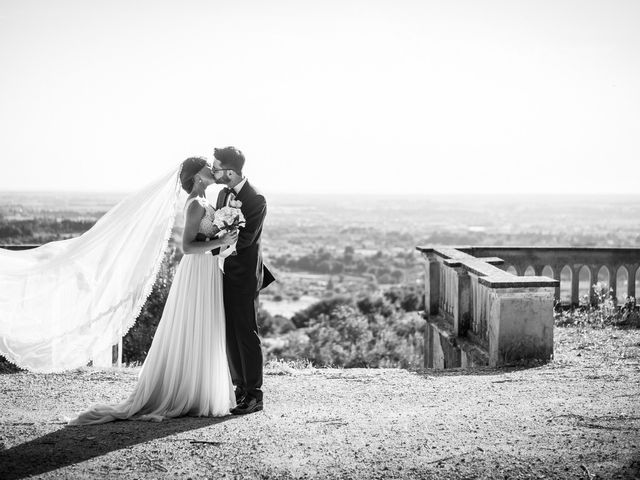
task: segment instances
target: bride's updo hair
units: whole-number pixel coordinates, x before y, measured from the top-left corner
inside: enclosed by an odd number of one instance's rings
[[[187,193],[191,193],[194,185],[194,177],[201,169],[207,165],[207,160],[202,157],[190,157],[185,160],[182,164],[180,175],[180,179],[182,187]]]

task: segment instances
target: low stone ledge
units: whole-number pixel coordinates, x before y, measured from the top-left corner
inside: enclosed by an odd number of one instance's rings
[[[636,247],[602,247],[596,246],[594,247],[584,246],[508,246],[504,245],[500,246],[489,246],[460,246],[455,248],[466,253],[472,254],[476,251],[499,250],[531,251],[550,252],[581,252],[598,253],[605,252],[628,253],[636,253],[640,252],[640,248]],[[427,247],[417,247],[420,248],[429,248]]]
[[[432,316],[426,321],[438,329],[441,335],[447,339],[452,345],[455,345],[457,337],[450,322],[442,315],[438,315],[436,316]]]
[[[495,266],[499,265],[503,265],[505,262],[502,258],[496,257],[478,257],[478,259],[484,262]]]
[[[542,276],[515,276],[495,266],[504,263],[502,259],[495,257],[477,258],[451,247],[422,247],[420,246],[415,248],[425,255],[438,255],[444,258],[442,262],[445,266],[453,268],[463,268],[474,275],[478,276],[478,280],[481,284],[491,288],[541,288],[550,287],[554,288],[559,287],[560,281]]]
[[[485,349],[472,341],[464,337],[458,337],[457,343],[461,351],[461,368],[470,368],[488,366],[489,364],[489,354]]]
[[[561,282],[545,277],[530,276],[524,277],[518,277],[512,276],[512,279],[499,280],[495,280],[484,277],[479,277],[478,282],[483,285],[493,288],[498,288],[502,289],[507,288],[541,288],[550,287],[554,288],[559,286]],[[518,280],[513,280],[514,277]]]
[[[424,364],[425,368],[441,369],[458,368],[469,368],[487,366],[489,365],[489,353],[481,346],[464,337],[456,336],[449,322],[442,315],[436,315],[430,317],[427,321],[427,328],[425,331],[425,358]]]

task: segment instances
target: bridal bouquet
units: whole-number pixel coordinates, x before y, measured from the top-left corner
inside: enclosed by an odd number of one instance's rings
[[[246,224],[246,220],[240,209],[242,203],[237,200],[232,200],[229,205],[221,208],[215,211],[213,222],[215,226],[219,228],[221,233],[235,229],[243,228]],[[219,254],[221,261],[228,256],[236,254],[236,244],[233,244]]]
[[[240,209],[242,202],[233,199],[230,204],[215,211],[213,222],[221,231],[227,231],[244,227],[246,225],[246,221]]]

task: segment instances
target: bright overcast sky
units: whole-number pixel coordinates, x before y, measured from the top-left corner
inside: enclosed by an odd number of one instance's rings
[[[265,192],[324,192],[491,193],[530,192],[631,193],[640,191],[640,1],[537,0],[525,1],[334,0],[248,1],[1,0],[0,13],[0,190],[133,190],[190,155],[211,155],[213,146],[236,145],[247,157],[246,174]]]

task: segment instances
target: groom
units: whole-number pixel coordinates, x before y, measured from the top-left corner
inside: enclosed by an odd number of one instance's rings
[[[214,158],[212,172],[216,182],[227,186],[219,193],[216,208],[228,206],[231,200],[238,200],[242,203],[241,210],[246,220],[246,226],[240,229],[236,248],[237,254],[227,257],[224,262],[224,273],[223,292],[226,321],[227,354],[233,383],[236,387],[235,392],[237,406],[230,412],[237,415],[252,413],[263,409],[263,393],[261,389],[263,381],[263,360],[257,322],[258,300],[259,291],[275,280],[270,271],[263,265],[260,245],[262,229],[267,209],[265,198],[251,185],[243,174],[245,159],[241,151],[233,147],[214,149]],[[215,256],[220,249],[212,251]]]

